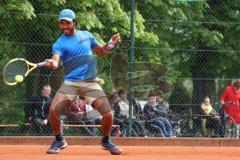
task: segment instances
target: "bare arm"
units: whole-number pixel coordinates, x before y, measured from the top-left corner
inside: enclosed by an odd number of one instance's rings
[[[109,54],[109,53],[114,47],[117,43],[121,41],[121,38],[118,32],[117,34],[116,34],[112,36],[110,41],[105,45],[99,45],[93,48],[93,50],[97,55],[101,56],[105,56]]]

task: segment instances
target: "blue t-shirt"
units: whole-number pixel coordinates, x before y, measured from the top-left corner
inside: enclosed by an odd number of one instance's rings
[[[67,36],[63,34],[59,37],[53,45],[52,49],[52,53],[55,54],[59,54],[63,63],[65,71],[65,73],[64,80],[75,81],[83,80],[93,78],[95,78],[97,74],[96,72],[97,72],[96,68],[97,64],[96,58],[92,53],[92,48],[93,48],[99,44],[95,38],[90,32],[77,30],[75,35],[73,36]]]

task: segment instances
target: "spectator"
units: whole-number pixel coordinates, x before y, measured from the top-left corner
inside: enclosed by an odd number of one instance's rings
[[[96,110],[91,106],[93,105],[87,104],[86,105],[86,110],[87,116],[85,122],[86,124],[90,124],[101,125],[102,121],[102,115]],[[102,134],[102,130],[99,130],[98,134],[97,132],[96,134],[96,129],[94,128],[92,128],[92,133],[93,131],[95,135],[97,134],[101,135]]]
[[[85,100],[84,97],[77,96],[71,103],[70,107],[66,108],[65,109],[63,112],[64,115],[66,116],[65,123],[72,124],[77,124],[90,125],[94,125],[94,120],[88,120],[87,115],[87,105],[88,105]],[[89,136],[93,136],[95,135],[95,131],[93,127],[84,127],[83,134]]]
[[[155,90],[154,91],[154,95],[155,93],[157,104],[158,102],[159,109],[161,112],[161,117],[167,117],[167,116],[169,112],[169,104],[164,100],[163,95],[163,91],[158,89],[157,89]]]
[[[86,108],[86,103],[83,97],[78,96],[71,102],[70,106],[63,111],[64,115],[67,116],[67,120],[72,123],[76,122],[76,121],[85,119],[87,117]]]
[[[166,117],[165,119],[166,113],[167,112],[162,112],[162,107],[158,104],[157,100],[157,96],[152,92],[150,92],[148,96],[148,100],[144,107],[144,113],[146,118],[145,127],[151,130],[153,128],[149,127],[152,125],[156,126],[160,129],[161,133],[164,137],[172,137],[172,127],[168,119]]]
[[[236,80],[236,81],[231,82],[231,84],[225,88],[221,96],[220,97],[220,101],[223,106],[224,106],[224,110],[227,114],[227,115],[231,117],[235,120],[237,124],[240,124],[240,80]]]
[[[116,124],[120,126],[120,136],[126,136],[126,131],[128,127],[128,124],[126,123],[129,113],[128,115],[129,109],[129,107],[127,103],[124,103],[127,111],[126,112],[128,113],[121,113],[120,115],[120,111],[121,109],[119,105],[120,98],[118,93],[116,92],[112,92],[114,93],[111,93],[109,97],[109,101],[113,111],[114,119],[113,124]],[[114,132],[116,131],[111,131]]]
[[[114,107],[116,104],[116,102],[117,104],[120,99],[117,92],[116,91],[112,91],[114,92],[111,92],[108,99],[111,107],[113,110],[114,113]]]
[[[201,107],[203,114],[207,116],[206,119],[206,127],[214,130],[214,135],[218,137],[221,136],[223,136],[223,131],[222,129],[220,117],[216,110],[212,107],[209,97],[205,97],[202,103],[201,102]]]
[[[117,115],[118,113],[119,118],[127,119],[129,116],[129,102],[127,98],[128,98],[127,93],[128,92],[123,89],[119,89],[118,94],[119,98],[118,105],[119,103],[119,108],[116,109],[119,109]]]
[[[116,94],[116,93],[111,96],[110,97],[112,104],[114,112],[114,123],[120,125],[121,131],[121,136],[126,136],[126,132],[129,124],[129,103],[127,93],[128,92],[123,89],[119,89],[118,94]],[[145,135],[144,129],[142,128],[141,124],[139,124],[137,120],[133,118],[132,121],[132,136],[139,136],[144,137]]]
[[[31,98],[30,103],[28,103],[26,107],[27,113],[27,119],[33,126],[33,130],[40,134],[47,134],[51,133],[51,131],[48,119],[49,112],[49,108],[51,104],[52,100],[52,99],[50,96],[51,92],[51,88],[50,85],[46,84],[42,86],[41,94],[36,96],[35,96]]]

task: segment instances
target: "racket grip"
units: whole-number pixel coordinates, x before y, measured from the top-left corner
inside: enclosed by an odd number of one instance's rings
[[[46,62],[41,62],[37,64],[38,67],[42,67],[46,65],[48,63]]]

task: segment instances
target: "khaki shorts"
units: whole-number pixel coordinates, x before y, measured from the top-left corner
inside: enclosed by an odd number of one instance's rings
[[[88,103],[90,104],[94,101],[99,97],[106,97],[106,95],[99,84],[97,82],[91,81],[80,81],[76,82],[68,81],[64,81],[60,87],[58,91],[58,92],[66,94],[70,101],[72,101],[75,97],[79,95],[85,97]]]

